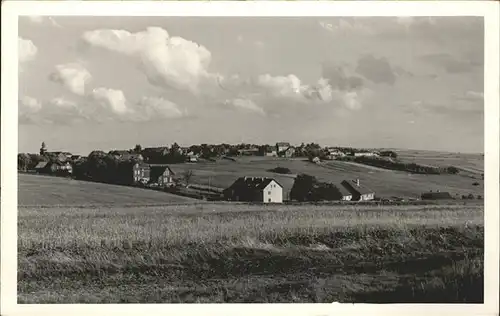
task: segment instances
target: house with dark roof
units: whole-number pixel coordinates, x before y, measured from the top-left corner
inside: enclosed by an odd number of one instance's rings
[[[240,177],[229,187],[223,191],[224,199],[235,201],[255,202],[272,203],[283,203],[283,189],[282,185],[272,178],[258,177]]]
[[[340,183],[344,188],[352,194],[352,200],[355,201],[363,201],[374,200],[375,196],[375,192],[365,186],[361,184],[359,179],[349,181],[345,180]]]
[[[344,201],[351,201],[353,197],[353,194],[342,185],[337,186],[342,196],[341,200]]]
[[[283,150],[278,152],[278,156],[281,157],[292,158],[295,153],[295,148],[290,146]]]
[[[277,143],[276,144],[276,150],[278,154],[284,151],[290,147],[291,147],[290,143],[286,142],[279,142]]]
[[[161,187],[166,186],[170,186],[174,184],[173,180],[174,172],[169,168],[171,167],[161,165],[159,166],[152,166],[154,165],[150,166],[150,178],[149,183],[157,185]]]
[[[62,162],[58,160],[53,160],[55,161],[47,162],[39,162],[34,168],[37,173],[44,174],[71,174],[73,171],[72,165],[68,162]]]
[[[49,169],[47,168],[48,162],[46,161],[41,161],[37,163],[37,164],[34,168],[34,170],[38,173],[48,173]]]

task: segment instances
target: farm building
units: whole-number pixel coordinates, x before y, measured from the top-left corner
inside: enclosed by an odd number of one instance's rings
[[[44,174],[68,173],[72,173],[72,165],[68,162],[62,162],[58,160],[56,160],[52,162],[40,162],[35,166],[35,170],[37,173]]]
[[[448,192],[439,192],[441,191],[433,192],[432,191],[430,192],[422,193],[421,198],[423,200],[440,200],[453,199],[450,193]]]
[[[47,168],[48,162],[46,161],[40,161],[34,168],[34,170],[38,173],[48,173],[49,169]]]
[[[290,147],[291,147],[290,143],[286,142],[279,142],[277,143],[276,144],[276,151],[278,154],[284,151]]]
[[[264,155],[270,157],[277,157],[277,153],[276,148],[275,146],[266,145],[264,151]]]
[[[279,152],[278,151],[278,156],[282,157],[291,158],[295,153],[295,148],[293,147],[289,147],[284,150]]]
[[[164,186],[168,186],[173,184],[173,176],[174,174],[172,170],[167,166],[150,166],[150,181],[148,182],[156,184],[161,187]]]
[[[375,197],[375,193],[371,190],[360,184],[359,178],[355,180],[349,181],[345,180],[341,182],[341,186],[342,186],[348,191],[352,194],[352,200],[355,201],[364,201],[373,200]]]
[[[338,188],[342,196],[341,200],[344,201],[351,201],[353,198],[353,194],[342,185],[339,185]]]
[[[133,183],[148,183],[150,180],[150,175],[151,169],[149,165],[142,163],[135,163],[132,168],[133,174]]]
[[[328,158],[331,159],[336,159],[338,157],[344,157],[345,155],[345,153],[335,148],[327,148],[326,150],[328,153]]]
[[[271,203],[283,203],[283,187],[278,182],[271,178],[253,177],[240,177],[228,188],[223,191],[223,194],[226,199],[236,201],[256,202]]]

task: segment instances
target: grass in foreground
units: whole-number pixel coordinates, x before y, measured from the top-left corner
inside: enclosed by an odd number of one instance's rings
[[[202,205],[196,206],[131,209],[21,209],[19,216],[19,303],[220,302],[466,302],[482,302],[483,249],[482,206],[387,207],[383,209],[374,207],[339,207],[317,206],[313,208],[276,206],[257,213],[248,206],[238,206],[239,210],[212,211],[232,206]]]

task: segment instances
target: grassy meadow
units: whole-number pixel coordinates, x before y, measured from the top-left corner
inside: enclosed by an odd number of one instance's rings
[[[211,203],[143,189],[84,182],[58,178],[19,174],[18,253],[18,303],[139,303],[306,302],[407,303],[479,303],[483,302],[484,206],[481,201],[459,201],[442,204],[385,206],[369,205],[251,205],[239,203]],[[279,166],[287,166],[294,172],[306,172],[324,179],[359,178],[385,195],[413,196],[425,187],[434,185],[442,190],[471,191],[483,195],[481,189],[470,185],[465,175],[417,176],[354,164],[330,162],[331,167],[314,165],[303,161],[244,158],[239,161],[172,165],[173,171],[179,174],[188,169],[194,170],[193,182],[224,187],[240,175],[255,172],[254,176],[267,175],[267,170]],[[293,178],[282,176],[281,183],[288,179],[293,185]]]
[[[271,206],[257,212],[252,206],[204,203],[197,205],[121,208],[21,208],[19,215],[19,251],[18,286],[20,303],[219,302],[367,302],[374,300],[381,302],[478,302],[482,300],[483,213],[481,207],[469,205],[416,207],[388,207]]]
[[[283,159],[268,157],[241,157],[235,161],[225,160],[219,160],[212,162],[189,163],[172,165],[172,170],[180,175],[187,170],[193,170],[192,183],[207,185],[224,188],[232,184],[240,176],[274,177],[284,188],[285,199],[293,186],[295,174],[307,173],[323,181],[327,181],[339,184],[342,180],[359,178],[362,183],[373,190],[379,196],[391,197],[396,196],[410,198],[420,197],[420,193],[432,190],[448,191],[453,196],[467,195],[471,193],[475,196],[484,194],[484,183],[481,179],[481,172],[464,171],[456,175],[447,174],[439,175],[411,174],[406,172],[383,169],[352,162],[334,161],[329,161],[319,165],[308,162],[303,159]],[[429,165],[444,166],[454,165],[462,168],[477,163],[479,169],[480,165],[475,159],[469,164],[453,160],[448,163],[437,163],[438,158],[434,158],[433,164]],[[279,166],[289,168],[293,174],[283,175],[267,171]],[[417,159],[425,159],[423,154],[411,156],[407,152],[403,157],[404,161],[413,157]],[[474,187],[473,182],[480,184]]]

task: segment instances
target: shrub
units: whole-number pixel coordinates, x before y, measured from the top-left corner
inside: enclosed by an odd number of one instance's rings
[[[281,174],[291,174],[291,170],[289,168],[283,167],[277,167],[269,170],[268,171]]]

